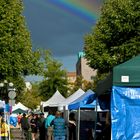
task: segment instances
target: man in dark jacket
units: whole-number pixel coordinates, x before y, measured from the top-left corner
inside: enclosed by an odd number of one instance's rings
[[[20,121],[22,130],[22,134],[24,138],[25,137],[27,140],[28,138],[28,133],[29,125],[28,118],[26,118],[26,114],[24,113],[23,112],[23,116]]]
[[[45,140],[45,122],[44,113],[40,113],[39,124],[39,139],[41,140]]]

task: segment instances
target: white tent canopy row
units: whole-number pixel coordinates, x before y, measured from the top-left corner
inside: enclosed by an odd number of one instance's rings
[[[77,91],[67,98],[66,99],[65,101],[60,103],[59,106],[67,106],[68,105],[80,97],[85,93],[82,89],[78,89]]]
[[[41,102],[42,107],[47,107],[45,106],[54,107],[60,107],[67,106],[81,96],[85,93],[82,89],[78,89],[77,91],[67,98],[65,98],[61,95],[59,91],[57,90],[53,96],[51,98],[45,102]]]

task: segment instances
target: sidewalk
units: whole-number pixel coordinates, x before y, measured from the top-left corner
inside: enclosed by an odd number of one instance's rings
[[[11,128],[11,140],[31,140],[31,133],[28,134],[30,134],[28,138],[29,139],[24,139],[26,138],[22,135],[22,131],[18,128]],[[35,140],[39,140],[38,136],[40,135],[37,135],[37,139]]]
[[[11,128],[11,140],[24,140],[23,136],[22,138],[22,133],[20,129],[18,128]]]

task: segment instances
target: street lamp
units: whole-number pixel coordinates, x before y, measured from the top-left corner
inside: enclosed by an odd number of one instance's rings
[[[4,115],[7,121],[8,125],[9,139],[10,140],[10,108],[9,103],[11,106],[15,104],[15,100],[14,99],[16,96],[15,88],[13,88],[14,84],[11,82],[7,83],[9,82],[6,80],[3,81],[5,82],[1,82],[0,85],[0,98],[5,101],[5,108]],[[9,99],[10,97],[10,101]]]
[[[15,95],[15,89],[13,88],[14,84],[11,82],[7,83],[9,82],[6,80],[3,81],[5,82],[1,82],[0,85],[0,96],[1,100],[5,100],[5,102],[8,102],[8,96],[10,98],[11,97],[9,93],[13,93],[12,94],[14,93]],[[11,92],[12,91],[14,92]],[[14,96],[14,98],[15,98],[15,97]]]

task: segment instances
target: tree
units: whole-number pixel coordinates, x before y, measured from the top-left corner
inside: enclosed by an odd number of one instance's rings
[[[35,83],[32,85],[32,89],[30,90],[28,90],[19,96],[18,95],[17,101],[19,101],[23,103],[24,105],[33,110],[34,109],[36,109],[38,105],[40,105],[41,100],[42,100],[39,94],[39,88],[37,83]]]
[[[84,49],[86,54],[86,57],[88,61],[90,66],[95,69],[98,69],[98,74],[100,75],[101,74],[110,72],[114,66],[124,62],[139,54],[140,54],[140,1],[138,0],[107,0],[102,9],[101,16],[93,31],[85,37],[85,45]]]
[[[84,80],[82,76],[77,76],[72,89],[70,91],[71,95],[72,94],[80,88],[85,91],[87,91],[89,89],[93,90],[94,89],[93,82],[87,81],[85,79]]]
[[[61,69],[62,64],[57,61],[54,59],[52,57],[50,53],[46,51],[44,59],[45,60],[44,64],[44,68],[43,75],[44,79],[40,84],[40,95],[44,97],[44,100],[46,100],[50,98],[56,91],[57,90],[59,90],[62,95],[65,96],[66,96],[67,92],[67,82],[68,84],[67,80],[66,71]]]
[[[73,93],[79,89],[79,88],[83,89],[83,83],[84,81],[82,76],[77,76],[75,82],[74,81],[74,86],[72,90],[71,89],[71,93]]]
[[[1,81],[5,79],[14,83],[18,89],[18,93],[19,92],[24,88],[22,87],[24,84],[17,83],[16,81],[17,79],[23,83],[24,80],[22,76],[26,75],[40,72],[41,66],[39,62],[40,57],[40,53],[38,52],[32,52],[32,47],[31,43],[30,34],[26,26],[24,16],[22,15],[23,5],[21,0],[1,0],[0,3],[0,61],[1,59],[0,68],[0,77]]]

